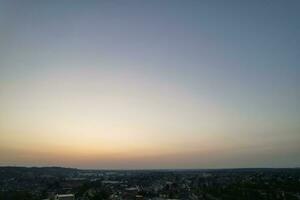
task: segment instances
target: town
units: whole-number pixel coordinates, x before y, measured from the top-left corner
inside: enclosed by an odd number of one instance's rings
[[[103,199],[120,200],[134,200],[132,199],[149,200],[179,199],[186,200],[229,200],[272,199],[295,200],[300,199],[300,168],[278,169],[265,168],[247,169],[234,169],[172,170],[83,170],[70,168],[50,167],[37,168],[15,167],[0,167],[0,200],[99,200]]]

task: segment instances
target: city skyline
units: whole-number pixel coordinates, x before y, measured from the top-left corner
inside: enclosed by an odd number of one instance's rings
[[[0,1],[0,165],[43,166],[58,166],[98,169],[233,168],[246,167],[300,167],[300,50],[299,1],[230,1],[226,2],[208,1],[130,1],[42,1]]]

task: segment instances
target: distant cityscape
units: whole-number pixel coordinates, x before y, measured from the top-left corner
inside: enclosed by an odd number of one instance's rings
[[[175,170],[85,170],[69,168],[51,167],[33,168],[21,167],[0,167],[0,200],[109,200],[163,200],[170,199],[193,200],[272,200],[280,199],[285,200],[300,200],[300,168],[286,168],[282,169],[262,168],[237,169]]]

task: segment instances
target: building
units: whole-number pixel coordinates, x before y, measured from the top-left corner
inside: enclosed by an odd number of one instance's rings
[[[53,199],[58,200],[75,200],[75,198],[74,194],[59,194],[55,195],[55,198]]]

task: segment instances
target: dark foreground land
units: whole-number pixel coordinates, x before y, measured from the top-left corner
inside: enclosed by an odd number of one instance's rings
[[[300,168],[286,169],[240,169],[206,170],[124,170],[117,171],[105,170],[84,170],[54,167],[38,168],[12,167],[0,167],[0,200],[31,200],[53,199],[55,194],[74,194],[76,200],[125,199],[144,199],[161,200],[165,199],[202,200],[254,200],[267,199],[274,200],[278,199],[289,200],[295,200],[300,199]]]

